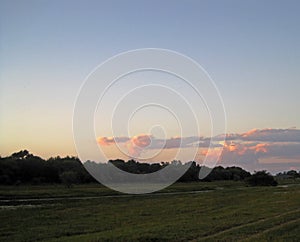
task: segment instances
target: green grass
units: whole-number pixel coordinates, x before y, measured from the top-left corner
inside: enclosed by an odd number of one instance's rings
[[[178,183],[157,194],[124,196],[96,184],[75,186],[70,189],[60,186],[38,186],[0,187],[0,241],[141,241],[264,241],[300,241],[300,185],[291,185],[287,187],[246,187],[243,183],[235,182],[212,182],[210,183]],[[39,198],[60,198],[56,200],[4,202],[5,199],[14,199]],[[66,199],[79,197],[79,196],[87,199]],[[191,193],[191,191],[203,191],[208,192]]]

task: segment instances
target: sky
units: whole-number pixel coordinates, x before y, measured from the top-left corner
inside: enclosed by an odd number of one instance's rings
[[[188,128],[184,134],[180,133],[176,121],[169,112],[156,109],[145,109],[134,117],[128,133],[121,129],[121,122],[115,121],[117,133],[102,123],[101,117],[112,110],[110,106],[114,97],[118,97],[139,83],[146,83],[155,80],[172,85],[179,81],[174,77],[167,77],[165,73],[139,73],[123,78],[122,83],[115,85],[104,104],[104,109],[96,112],[96,141],[102,147],[109,158],[126,157],[156,151],[157,147],[149,147],[149,139],[153,140],[153,145],[163,141],[164,145],[159,147],[163,152],[157,159],[170,159],[178,150],[176,143],[170,148],[164,146],[177,140],[189,141],[186,145],[182,159],[188,159],[190,147],[211,140],[215,147],[208,153],[205,149],[207,145],[202,145],[197,157],[202,161],[206,155],[212,156],[221,146],[224,150],[218,163],[223,164],[240,164],[251,169],[266,168],[275,171],[293,168],[300,169],[300,142],[299,138],[300,116],[299,110],[300,70],[300,5],[299,1],[254,1],[237,1],[232,0],[220,1],[34,1],[10,1],[2,0],[0,4],[0,155],[5,156],[21,149],[27,149],[31,152],[43,157],[71,155],[77,155],[73,139],[72,122],[74,105],[82,83],[95,67],[109,58],[126,51],[143,48],[159,48],[173,50],[191,58],[201,65],[209,74],[215,83],[223,99],[227,118],[226,137],[236,137],[223,143],[216,139],[224,134],[211,134],[205,111],[201,105],[193,105],[197,115],[201,117],[199,134]],[[105,141],[112,137],[123,137],[123,142],[118,142],[108,145]],[[149,98],[162,97],[161,90],[152,89]],[[128,103],[122,103],[126,110],[136,99],[129,96]],[[186,94],[190,91],[178,84],[177,89]],[[188,110],[177,105],[173,112],[181,112]],[[176,97],[170,94],[170,98],[164,98],[172,103],[176,103]],[[146,150],[137,152],[135,148],[138,144]],[[115,148],[118,143],[125,153],[121,153]],[[183,127],[189,126],[188,120],[183,120]],[[197,144],[191,137],[198,137]],[[154,127],[158,123],[165,128]],[[97,154],[93,154],[92,158],[97,159]],[[252,134],[250,140],[245,138]],[[119,120],[125,117],[120,114]],[[139,101],[144,97],[141,93]]]

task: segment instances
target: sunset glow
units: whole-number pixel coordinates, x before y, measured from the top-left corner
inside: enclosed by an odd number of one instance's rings
[[[196,146],[199,149],[197,159],[204,160],[206,157],[211,160],[217,159],[218,164],[227,164],[250,167],[254,169],[256,165],[263,164],[265,160],[273,158],[277,163],[280,159],[282,164],[293,162],[299,166],[300,154],[300,130],[296,129],[269,129],[255,129],[239,134],[226,134],[227,140],[223,143],[218,141],[223,135],[212,137],[182,137],[170,138],[165,140],[159,139],[151,135],[142,134],[131,137],[104,137],[98,138],[98,144],[101,146],[110,146],[111,148],[117,144],[124,147],[128,152],[130,159],[130,154],[138,157],[143,152],[147,152],[153,150],[157,150],[160,154],[159,159],[172,160],[171,156],[165,157],[163,155],[166,150],[173,149],[173,150],[184,149],[188,151],[191,148]],[[183,156],[182,161],[186,162],[185,157]],[[281,137],[277,140],[273,137]],[[218,157],[220,153],[220,151],[222,156]],[[161,161],[154,159],[152,161]],[[293,156],[290,158],[287,156]],[[284,159],[286,156],[286,162]],[[118,142],[112,141],[117,140]]]
[[[85,80],[98,65],[121,53],[145,47],[167,49],[183,54],[197,62],[212,78],[222,98],[227,120],[225,133],[222,126],[213,125],[211,121],[222,120],[219,114],[211,116],[211,110],[210,93],[203,87],[203,94],[208,94],[204,103],[190,86],[177,76],[169,73],[150,71],[132,73],[124,76],[110,86],[96,108],[90,111],[94,116],[94,138],[82,141],[88,146],[97,144],[109,158],[125,158],[155,155],[142,161],[170,160],[181,150],[180,159],[185,162],[193,158],[191,150],[197,148],[196,160],[203,161],[206,155],[211,158],[222,149],[218,162],[248,166],[253,170],[259,168],[262,163],[281,164],[276,170],[292,167],[300,168],[300,131],[296,127],[300,128],[299,99],[300,84],[299,79],[299,4],[295,2],[285,4],[275,1],[262,7],[256,2],[243,3],[238,1],[228,2],[162,2],[150,3],[134,1],[135,4],[99,2],[88,4],[81,2],[53,4],[41,4],[4,1],[0,9],[1,32],[0,89],[0,155],[4,157],[24,148],[35,154],[47,158],[54,156],[78,155],[73,136],[73,113],[78,94]],[[102,163],[106,160],[96,152],[90,152],[91,159]],[[90,96],[100,99],[101,91],[94,87]],[[139,107],[135,105],[143,101],[162,105]],[[96,79],[101,85],[107,78]],[[83,108],[89,110],[90,106],[83,103]]]

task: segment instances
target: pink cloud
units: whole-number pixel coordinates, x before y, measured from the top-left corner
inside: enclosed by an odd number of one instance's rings
[[[97,143],[102,146],[107,146],[112,145],[118,143],[123,143],[128,141],[130,139],[127,137],[98,137],[97,139]]]
[[[225,134],[213,137],[200,137],[196,136],[180,137],[173,137],[166,139],[160,139],[148,134],[142,134],[132,137],[101,137],[97,140],[99,145],[104,146],[108,146],[116,144],[123,144],[131,155],[137,157],[143,152],[149,150],[156,150],[198,147],[200,156],[207,156],[208,160],[218,159],[217,162],[222,164],[258,164],[261,159],[266,159],[270,158],[279,159],[286,159],[300,161],[300,130],[295,128],[287,129],[271,129],[254,129],[244,133],[238,134]],[[226,139],[225,143],[221,142],[224,138]]]

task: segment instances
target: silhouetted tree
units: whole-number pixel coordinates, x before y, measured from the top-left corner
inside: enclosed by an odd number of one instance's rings
[[[66,171],[61,174],[60,173],[60,178],[61,182],[67,186],[69,189],[73,184],[77,184],[79,182],[78,179],[77,174],[73,171]]]
[[[31,154],[26,150],[22,150],[7,157],[0,157],[0,184],[4,184],[8,185],[24,183],[30,184],[57,183],[63,183],[69,186],[75,183],[84,183],[95,182],[95,179],[87,171],[81,162],[77,157],[53,157],[46,160]],[[107,161],[111,164],[103,163],[101,164],[90,161],[86,161],[85,165],[92,172],[95,170],[103,170],[104,166],[112,164],[118,168],[124,171],[137,174],[144,174],[156,172],[170,165],[174,172],[177,172],[186,166],[186,172],[178,181],[182,182],[199,181],[198,177],[201,166],[194,161],[184,164],[179,161],[155,163],[143,163],[133,160],[125,161],[120,159]],[[269,184],[275,184],[271,175],[264,172],[258,172],[253,175],[239,167],[226,167],[219,166],[212,169],[211,173],[202,181],[229,180],[235,180],[237,181],[247,179],[247,182],[252,185]],[[296,171],[290,171],[285,175],[296,177],[299,175]],[[113,181],[116,179],[116,174],[107,174],[107,177]],[[163,179],[160,174],[157,178],[158,180]]]
[[[254,186],[277,186],[278,183],[277,182],[272,175],[268,173],[265,171],[259,171],[257,172],[256,172],[251,176],[246,179],[246,181],[249,185]]]

